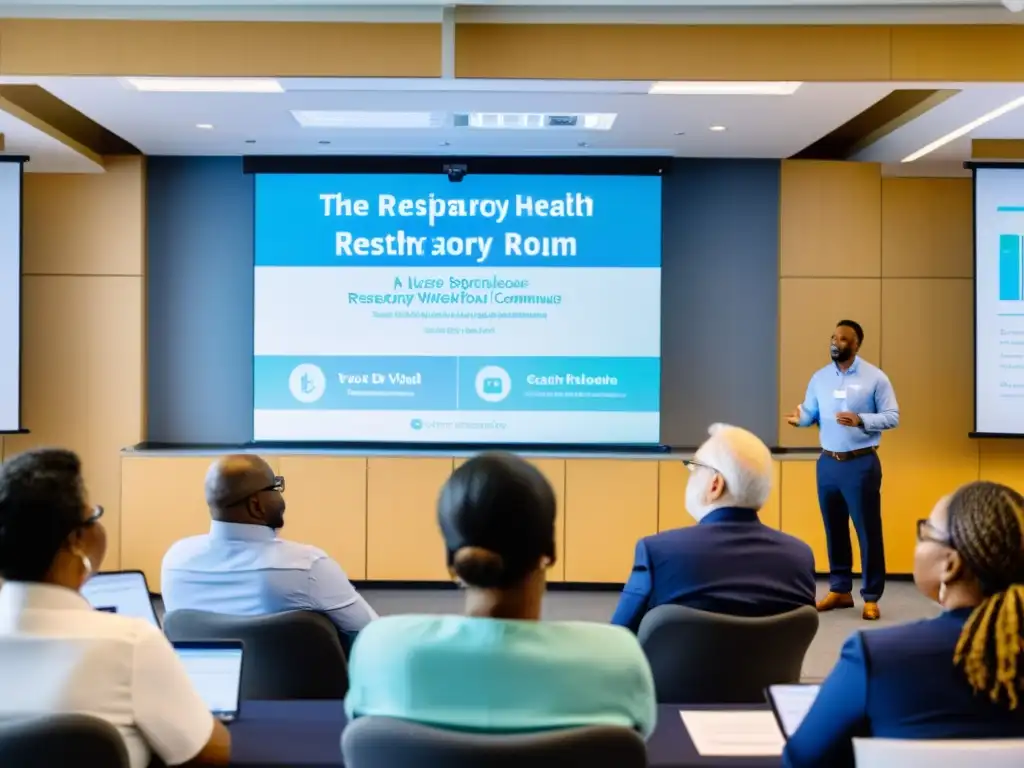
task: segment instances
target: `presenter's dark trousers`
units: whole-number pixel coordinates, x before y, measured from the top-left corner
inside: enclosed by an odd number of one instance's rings
[[[866,602],[875,602],[880,598],[884,590],[885,568],[880,493],[882,478],[881,464],[876,451],[851,458],[838,459],[824,452],[817,461],[817,484],[820,508],[823,516],[830,564],[830,591],[849,594],[852,590],[852,551],[849,524],[852,520],[858,539],[861,554],[862,582],[861,595]]]

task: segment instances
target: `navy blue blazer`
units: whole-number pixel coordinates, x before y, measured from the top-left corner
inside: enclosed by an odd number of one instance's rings
[[[708,513],[697,525],[668,531],[642,539],[637,544],[632,571],[611,622],[636,632],[645,613],[659,605],[674,604],[721,614],[756,617],[774,615],[815,603],[814,557],[809,546],[796,538],[761,524],[755,509],[721,508]]]
[[[985,694],[976,695],[953,662],[955,647],[970,608],[945,612],[937,618],[853,634],[844,645],[839,660],[823,684],[820,693],[797,732],[790,737],[784,753],[784,765],[794,768],[825,766],[832,768],[854,768],[852,737],[917,739],[1024,738],[1024,708],[1014,712],[993,704]]]

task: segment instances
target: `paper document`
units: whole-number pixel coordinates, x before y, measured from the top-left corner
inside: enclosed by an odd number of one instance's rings
[[[820,685],[784,684],[768,686],[769,699],[784,733],[787,738],[794,734],[809,711],[815,700],[820,690]]]
[[[700,756],[780,756],[785,743],[772,711],[683,711],[679,714]]]

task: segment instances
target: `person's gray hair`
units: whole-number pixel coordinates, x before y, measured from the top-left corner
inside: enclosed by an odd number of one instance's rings
[[[748,430],[727,424],[717,423],[708,427],[709,439],[697,450],[696,459],[720,472],[725,481],[725,492],[715,505],[759,509],[766,503],[771,492],[773,473],[773,462],[770,450],[762,440]]]

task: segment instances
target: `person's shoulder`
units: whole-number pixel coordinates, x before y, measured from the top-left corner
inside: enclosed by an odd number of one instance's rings
[[[784,546],[792,552],[794,556],[809,560],[813,563],[813,551],[809,545],[801,539],[793,535],[765,525],[769,536],[777,542],[780,546]]]
[[[859,358],[859,365],[862,373],[867,373],[879,379],[888,381],[888,377],[882,369],[878,366],[873,364],[862,358]]]
[[[199,534],[180,539],[171,544],[165,553],[163,559],[165,565],[190,556],[197,550],[205,546],[209,539],[209,534]]]
[[[700,538],[707,533],[708,527],[702,527],[698,525],[691,525],[667,530],[645,537],[640,540],[649,551],[655,552],[670,551],[688,548],[693,541]]]
[[[561,622],[537,622],[537,631],[551,641],[555,641],[582,654],[588,651],[599,654],[604,657],[643,658],[643,652],[635,635],[625,627],[607,624],[577,621],[563,621]]]
[[[160,630],[144,619],[97,611],[82,611],[75,613],[75,630],[82,635],[97,639],[102,639],[129,645],[140,645],[158,638],[165,642],[166,638]]]
[[[321,560],[331,560],[330,556],[323,550],[313,545],[284,538],[276,538],[273,543],[271,549],[276,560],[283,560],[291,567],[308,569]]]

